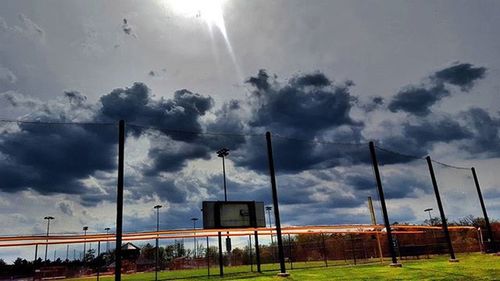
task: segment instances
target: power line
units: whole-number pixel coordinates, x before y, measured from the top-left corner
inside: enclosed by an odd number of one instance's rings
[[[102,122],[59,122],[39,121],[32,121],[18,120],[0,119],[1,124],[2,123],[10,123],[23,124],[44,125],[79,125],[88,126],[86,125],[93,126],[116,126],[117,124],[118,123]]]
[[[385,152],[395,154],[400,156],[417,160],[422,160],[426,159],[424,157],[420,157],[413,155],[406,154],[394,151],[389,149],[383,148],[379,146],[376,145],[375,147],[380,150]],[[432,162],[439,164],[446,167],[455,169],[464,170],[470,170],[470,168],[464,167],[456,166],[449,164],[444,163],[436,160],[431,159]]]
[[[261,134],[239,133],[214,132],[200,132],[192,131],[177,129],[173,129],[162,127],[152,126],[148,126],[140,125],[132,123],[127,123],[127,126],[132,127],[150,130],[153,130],[163,132],[167,132],[184,134],[199,135],[223,136],[236,137],[262,137],[265,135]]]
[[[327,144],[336,145],[355,146],[365,146],[369,144],[367,143],[357,143],[339,142],[335,142],[319,140],[308,140],[297,138],[290,137],[279,135],[281,134],[273,134],[273,138],[277,138],[294,141],[301,142],[311,143],[318,144]]]
[[[240,133],[212,132],[200,132],[154,126],[146,126],[132,123],[128,123],[127,126],[143,129],[174,133],[196,135],[220,136],[229,137],[262,137],[264,134]],[[0,123],[32,124],[33,125],[67,125],[90,126],[116,126],[118,123],[108,122],[76,122],[44,121],[14,120],[10,119],[0,119]],[[272,134],[275,138],[306,143],[315,144],[343,145],[346,146],[363,146],[369,143],[359,143],[333,142],[315,139],[313,140],[309,140],[285,136],[278,134]],[[407,158],[418,160],[422,160],[425,158],[419,156],[406,154],[392,150],[376,145],[375,147],[380,150]],[[463,170],[469,170],[469,168],[456,166],[444,163],[436,160],[431,161],[446,167]]]
[[[435,160],[431,159],[432,162],[439,164],[446,167],[455,169],[464,170],[470,170],[471,168],[456,166],[448,164]]]
[[[376,148],[380,150],[385,152],[390,153],[404,157],[413,159],[418,160],[424,160],[424,158],[413,155],[406,154],[395,151],[389,149],[383,148],[377,145],[375,145]]]

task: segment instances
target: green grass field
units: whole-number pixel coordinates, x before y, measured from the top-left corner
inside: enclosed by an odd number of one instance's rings
[[[263,280],[281,280],[285,281],[296,280],[466,280],[470,281],[479,280],[500,280],[500,257],[483,254],[476,253],[459,255],[460,263],[448,263],[448,256],[435,256],[430,259],[410,260],[402,260],[403,268],[394,268],[387,266],[388,262],[383,265],[376,263],[353,266],[343,265],[337,261],[328,263],[335,266],[324,267],[323,263],[318,262],[310,263],[295,263],[293,268],[302,267],[298,269],[288,270],[290,276],[286,278],[276,276],[277,265],[263,265],[263,274],[252,273],[249,266],[238,266],[226,268],[226,274],[225,278],[218,278],[218,268],[210,269],[213,276],[207,277],[207,269],[193,270],[165,271],[159,273],[159,280]],[[122,279],[127,281],[142,280],[154,280],[154,272],[123,275]],[[74,280],[96,280],[95,277]],[[109,276],[99,280],[114,280]]]

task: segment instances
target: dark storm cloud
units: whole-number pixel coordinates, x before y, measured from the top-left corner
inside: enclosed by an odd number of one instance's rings
[[[363,132],[365,124],[351,117],[351,111],[357,100],[349,92],[353,83],[337,84],[321,73],[299,75],[284,83],[277,81],[277,77],[262,70],[247,81],[255,90],[249,100],[231,100],[213,112],[214,99],[184,89],[175,92],[172,98],[155,99],[145,84],[135,83],[129,88],[118,88],[102,96],[97,103],[90,103],[86,97],[75,91],[64,93],[64,98],[54,101],[57,106],[46,103],[32,103],[33,113],[26,117],[42,121],[67,122],[75,121],[115,123],[119,119],[126,119],[128,136],[132,138],[147,138],[151,146],[147,152],[147,161],[136,168],[140,177],[127,179],[130,189],[129,200],[135,200],[156,194],[162,199],[177,204],[185,202],[201,188],[208,188],[205,183],[194,183],[180,177],[188,177],[179,173],[190,160],[215,158],[215,151],[224,146],[231,150],[228,160],[239,166],[261,173],[267,173],[268,166],[264,133],[267,129],[273,133],[273,145],[276,169],[281,178],[280,187],[283,191],[282,199],[284,204],[322,204],[326,207],[351,207],[359,205],[370,191],[371,174],[367,177],[351,173],[349,177],[335,180],[361,194],[361,201],[344,194],[332,194],[327,203],[321,203],[314,196],[314,192],[330,192],[328,185],[288,176],[309,170],[319,170],[342,166],[370,164],[371,159]],[[54,193],[79,194],[83,206],[93,206],[100,202],[114,200],[114,192],[93,193],[82,181],[100,171],[111,172],[116,168],[116,126],[54,126],[46,127],[30,124],[19,124],[19,130],[0,135],[0,156],[2,160],[0,166],[1,190],[10,192],[33,189],[43,194]],[[499,120],[478,108],[461,114],[457,120],[451,118],[428,119],[420,118],[411,122],[397,121],[389,126],[401,127],[401,135],[385,137],[377,143],[383,147],[419,157],[425,156],[436,142],[460,141],[468,144],[467,151],[500,153],[498,130]],[[469,80],[464,79],[462,71],[436,72],[433,84],[426,88],[410,87],[396,95],[388,106],[422,116],[430,114],[429,107],[451,93],[444,84],[453,84],[466,89],[483,76],[476,68],[468,66],[472,73]],[[421,183],[416,179],[393,176],[388,182],[389,198],[402,198],[411,196]],[[242,199],[269,198],[268,187],[231,183]],[[409,162],[414,159],[378,150],[380,165]],[[370,101],[376,107],[385,102],[377,96]],[[227,135],[202,134],[206,131],[232,133]],[[100,178],[104,185],[111,186],[116,182]],[[212,113],[207,120],[201,120],[208,112]]]
[[[270,86],[268,79],[269,79],[269,76],[265,70],[261,69],[258,73],[256,77],[250,77],[246,82],[250,84],[260,91],[265,91],[269,90]]]
[[[301,76],[298,76],[292,79],[291,84],[292,85],[296,87],[306,87],[308,86],[323,87],[327,86],[331,84],[331,81],[322,73],[317,72],[319,73],[310,74],[306,74]]]
[[[492,116],[486,111],[480,108],[472,108],[467,111],[461,113],[460,116],[466,120],[468,126],[472,131],[473,137],[462,147],[472,153],[484,153],[490,157],[496,157],[500,155],[500,134],[499,130],[500,126],[500,118]]]
[[[269,76],[265,70],[260,70],[256,76],[250,78],[247,82],[254,87],[251,103],[251,112],[248,124],[251,129],[260,132],[268,130],[274,133],[301,139],[319,139],[328,131],[334,136],[328,140],[343,141],[360,141],[363,123],[352,119],[350,112],[355,99],[349,94],[349,88],[352,83],[341,85],[335,84],[321,73],[299,75],[291,79],[286,83],[281,83],[276,80],[276,76]],[[280,171],[298,171],[315,167],[325,166],[323,164],[336,162],[333,156],[337,153],[333,147],[324,146],[313,142],[304,142],[275,138],[273,143],[276,153],[276,165]],[[264,172],[267,168],[265,160],[265,147],[262,139],[251,139],[247,144],[237,159],[235,164]]]
[[[174,92],[174,99],[168,99],[152,100],[150,91],[144,83],[135,83],[132,87],[123,89],[121,88],[114,90],[110,93],[101,97],[100,101],[102,105],[98,118],[102,120],[118,120],[122,119],[135,124],[161,128],[167,128],[171,130],[182,130],[196,133],[201,132],[202,128],[198,118],[203,115],[213,107],[213,99],[184,89]],[[176,133],[166,130],[162,131],[174,139],[184,139],[189,137],[189,135]],[[196,135],[191,133],[191,137]]]
[[[388,106],[389,110],[393,112],[401,111],[411,113],[418,116],[426,116],[431,112],[429,108],[443,98],[449,96],[450,92],[445,88],[443,84],[439,84],[433,86],[429,88],[423,87],[417,87],[411,86],[399,92],[393,99]]]
[[[147,153],[151,161],[150,165],[145,166],[143,171],[150,181],[155,181],[154,177],[163,172],[171,172],[178,171],[184,167],[189,160],[196,159],[208,159],[210,154],[215,149],[212,147],[213,141],[208,137],[198,134],[202,132],[200,117],[206,114],[213,106],[213,99],[184,89],[175,92],[173,99],[165,99],[153,100],[147,86],[141,83],[135,83],[131,88],[121,89],[116,89],[101,98],[102,106],[99,117],[104,120],[124,119],[131,123],[156,128],[155,130],[150,130],[129,126],[132,133],[136,136],[142,135],[150,140],[151,146]],[[185,199],[186,194],[177,189],[171,189],[171,200],[177,201]],[[147,182],[154,186],[166,185],[172,187],[170,183]]]
[[[417,124],[404,123],[403,128],[403,134],[408,138],[415,140],[419,146],[426,146],[433,143],[440,142],[448,142],[456,140],[460,140],[472,137],[472,133],[465,127],[456,121],[450,118],[444,118],[440,120],[426,120]]]
[[[375,186],[375,183],[374,178],[372,174],[355,174],[353,175],[347,175],[345,179],[346,184],[347,184],[358,190],[374,190]]]
[[[330,86],[331,82],[322,74],[318,73],[313,75],[303,75],[295,77],[285,85],[279,85],[271,88],[274,81],[269,81],[269,76],[265,71],[261,70],[256,77],[251,77],[248,82],[256,88],[254,92],[257,99],[258,105],[255,109],[251,125],[255,127],[259,127],[263,126],[268,127],[291,129],[295,131],[304,131],[308,133],[315,133],[323,129],[345,125],[355,125],[360,123],[354,121],[350,116],[352,101],[348,86]]]
[[[56,193],[84,193],[86,189],[79,180],[91,175],[95,170],[110,170],[114,168],[115,143],[116,139],[113,128],[106,127],[102,128],[85,128],[78,126],[66,126],[58,127],[27,124],[19,124],[20,131],[3,135],[0,147],[0,151],[5,160],[0,163],[0,176],[3,180],[1,186],[3,191],[14,192],[30,188],[43,194]]]
[[[425,116],[429,114],[432,106],[444,98],[450,96],[451,92],[446,88],[446,84],[459,86],[462,91],[467,92],[472,88],[476,80],[484,78],[487,69],[483,67],[475,67],[469,63],[459,63],[438,71],[428,77],[429,82],[419,86],[409,86],[397,93],[388,106],[389,110],[393,112],[401,111],[413,114],[419,116]]]
[[[432,114],[427,117],[400,124],[391,122],[384,125],[388,130],[392,127],[397,126],[401,126],[401,134],[388,136],[376,142],[381,148],[388,149],[389,151],[380,150],[376,154],[381,165],[409,162],[415,159],[412,157],[407,157],[403,155],[418,157],[425,157],[432,149],[435,144],[440,143],[449,143],[455,141],[461,142],[468,141],[475,138],[470,125],[466,125],[465,122],[461,116],[453,116]],[[400,152],[402,154],[392,153],[388,151]]]
[[[1,136],[0,149],[1,157],[5,160],[0,163],[0,175],[2,179],[1,190],[10,192],[28,189],[32,189],[44,194],[56,193],[81,194],[82,204],[96,204],[101,200],[113,200],[111,194],[90,192],[82,180],[99,171],[111,171],[115,170],[117,135],[116,125],[44,125],[20,123],[17,131],[5,133]],[[186,138],[160,128],[179,128],[196,132],[200,132],[202,128],[198,118],[206,113],[213,105],[212,99],[184,90],[177,91],[172,99],[153,100],[147,87],[141,83],[135,83],[131,88],[117,89],[108,94],[102,96],[97,104],[89,104],[84,96],[76,92],[66,92],[63,98],[51,103],[33,104],[34,109],[26,118],[32,120],[51,122],[70,122],[74,121],[97,122],[115,122],[119,119],[155,127],[159,127],[163,138],[167,138],[175,143],[174,148],[181,148],[175,152],[178,157],[173,161],[169,159],[172,155],[166,156],[153,150],[149,153],[154,164],[152,169],[166,171],[176,169],[189,159],[206,157],[206,147],[189,149],[190,144],[185,140],[193,140],[192,136]],[[128,132],[135,136],[145,133],[144,129],[129,127]],[[183,200],[182,195],[171,197],[175,200]]]
[[[406,171],[401,169],[399,173],[393,174],[384,174],[383,179],[384,194],[387,199],[418,198],[417,192],[421,191],[425,193],[431,193],[432,191],[431,183],[429,178],[420,177],[416,174],[403,173]],[[418,170],[420,168],[423,169],[427,168],[423,165],[417,167]],[[385,171],[382,167],[382,173]]]
[[[462,91],[466,91],[470,90],[473,86],[475,81],[484,78],[486,71],[486,67],[475,67],[469,63],[460,63],[462,64],[457,64],[436,72],[434,75],[435,79],[436,79],[442,82],[454,85],[461,87]]]

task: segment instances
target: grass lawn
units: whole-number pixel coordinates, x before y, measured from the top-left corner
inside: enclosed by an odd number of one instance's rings
[[[279,280],[287,281],[294,280],[418,280],[500,280],[500,257],[483,254],[475,253],[458,255],[460,262],[456,263],[448,263],[448,256],[436,256],[430,259],[412,260],[402,260],[403,268],[394,268],[387,266],[388,262],[383,265],[378,263],[353,266],[340,265],[338,261],[329,261],[329,265],[336,263],[335,266],[323,267],[323,263],[318,262],[312,263],[295,263],[293,268],[302,267],[298,269],[288,270],[290,277],[285,278],[276,276],[277,265],[263,265],[263,274],[251,273],[249,265],[225,268],[226,277],[218,278],[218,268],[212,268],[211,273],[215,276],[207,277],[207,269],[193,270],[165,271],[159,273],[159,280],[170,280],[174,279],[183,280]],[[122,279],[126,281],[141,280],[154,280],[154,272],[152,273],[142,273],[126,275],[122,275]],[[101,277],[101,280],[113,280],[113,277]],[[71,280],[95,280],[95,278],[73,279]]]

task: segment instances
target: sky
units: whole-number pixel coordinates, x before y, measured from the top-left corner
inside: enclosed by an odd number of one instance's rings
[[[154,205],[162,203],[161,226],[166,229],[191,227],[190,217],[200,216],[201,201],[223,199],[221,161],[215,152],[223,146],[231,149],[226,161],[229,200],[254,200],[272,204],[264,132],[272,131],[282,222],[287,225],[370,223],[366,199],[372,195],[380,222],[380,211],[367,142],[374,141],[381,148],[420,158],[430,155],[432,159],[455,166],[477,169],[490,218],[500,219],[500,190],[496,168],[500,163],[499,111],[500,97],[500,39],[496,28],[500,25],[500,3],[496,1],[262,1],[258,0],[184,1],[157,0],[145,1],[43,1],[3,0],[0,6],[0,119],[68,124],[0,123],[0,235],[45,233],[44,216],[52,215],[51,233],[79,233],[85,224],[91,232],[103,232],[105,227],[115,227],[117,148],[117,120],[127,121],[124,231],[142,231],[155,229]],[[425,161],[378,149],[378,154],[391,222],[422,223],[427,217],[424,208],[437,209]],[[452,221],[467,215],[482,216],[469,169],[454,169],[434,163],[446,213]],[[0,249],[0,257],[9,262],[18,256],[33,257],[32,248]]]

